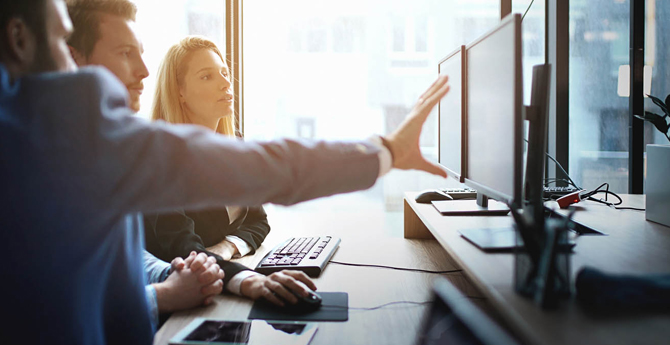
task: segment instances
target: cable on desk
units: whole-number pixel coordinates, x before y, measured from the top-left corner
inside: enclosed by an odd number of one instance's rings
[[[600,203],[601,203],[614,208],[618,210],[627,210],[646,211],[642,208],[638,208],[630,207],[620,206],[623,201],[620,196],[613,192],[609,191],[609,183],[604,183],[592,191],[588,193],[588,200],[594,201]],[[597,199],[592,196],[599,193],[605,193],[605,199]],[[618,200],[617,202],[609,202],[607,198],[610,194]],[[603,190],[603,186],[605,189]]]
[[[394,301],[377,306],[373,307],[363,308],[365,307],[349,307],[333,305],[322,305],[322,307],[338,308],[342,309],[357,310],[368,311],[375,310],[398,304],[408,304],[421,305],[430,304],[434,302],[432,301],[417,302],[413,301]],[[471,299],[478,299],[485,300],[485,297],[471,296],[462,296]]]
[[[621,207],[613,206],[615,209],[620,210],[632,210],[641,211],[645,211],[647,210],[643,208],[625,207]]]
[[[380,265],[364,264],[348,263],[335,261],[331,260],[330,263],[348,266],[362,267],[383,268],[398,270],[419,272],[435,274],[444,274],[462,272],[462,269],[449,270],[445,271],[434,271],[421,269],[407,268],[388,266]]]
[[[346,309],[353,310],[361,310],[368,311],[380,309],[391,305],[398,304],[411,304],[420,305],[429,304],[433,302],[431,301],[420,302],[410,301],[394,301],[396,302],[391,302],[387,303],[374,307],[365,308],[361,307],[348,307],[342,306],[326,305],[322,305],[322,307],[329,307]]]

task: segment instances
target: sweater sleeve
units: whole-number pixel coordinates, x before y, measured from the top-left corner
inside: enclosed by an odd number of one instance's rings
[[[149,227],[144,231],[152,231],[157,244],[152,247],[158,247],[167,261],[175,257],[186,257],[193,251],[215,257],[219,266],[223,269],[225,275],[223,281],[225,287],[232,277],[243,270],[250,270],[245,266],[234,262],[226,261],[220,256],[207,250],[202,240],[199,235],[195,233],[194,222],[184,211],[179,211],[173,213],[144,216],[148,219]],[[147,236],[147,241],[150,241],[151,236]],[[149,242],[146,247],[151,247]]]
[[[255,252],[262,243],[270,231],[270,226],[268,222],[266,213],[262,207],[250,207],[247,212],[246,217],[236,230],[231,235],[235,236],[245,241],[251,249],[250,255],[255,253]]]

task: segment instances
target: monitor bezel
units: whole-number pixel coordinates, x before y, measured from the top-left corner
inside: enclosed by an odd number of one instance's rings
[[[460,173],[455,171],[441,162],[441,141],[442,137],[441,132],[441,102],[438,102],[438,164],[446,170],[447,170],[448,176],[463,184],[467,175],[467,153],[466,148],[467,143],[466,138],[466,123],[467,125],[466,117],[467,113],[466,108],[467,81],[466,75],[467,59],[465,58],[466,48],[465,44],[460,46],[438,62],[438,75],[441,75],[441,66],[442,64],[455,56],[460,54],[461,62],[461,129],[461,145],[460,149],[461,153],[461,169]]]
[[[467,177],[465,179],[465,185],[490,198],[512,205],[514,202],[523,200],[523,125],[524,121],[523,106],[523,86],[522,63],[522,48],[521,15],[517,13],[513,13],[502,19],[500,23],[483,35],[471,43],[466,46],[466,60],[470,50],[489,37],[509,25],[514,25],[514,67],[517,78],[514,88],[514,110],[515,114],[514,135],[515,140],[514,151],[514,187],[513,195],[509,195],[482,184]],[[466,156],[469,152],[465,150]],[[465,127],[467,131],[467,123]]]

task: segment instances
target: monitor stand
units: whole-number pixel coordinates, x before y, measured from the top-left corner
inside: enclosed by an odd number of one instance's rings
[[[450,200],[432,201],[433,206],[444,216],[503,216],[509,213],[509,207],[504,203],[493,200],[478,192],[476,200]]]

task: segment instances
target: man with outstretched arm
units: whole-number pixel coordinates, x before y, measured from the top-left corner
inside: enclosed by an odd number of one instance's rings
[[[21,258],[0,270],[6,285],[16,287],[14,295],[6,300],[5,308],[12,317],[4,326],[11,330],[4,340],[9,343],[128,344],[150,344],[153,336],[150,315],[145,301],[140,212],[162,212],[184,207],[191,209],[230,205],[254,206],[267,202],[288,205],[315,198],[369,188],[391,168],[417,169],[444,176],[444,171],[424,158],[419,151],[419,138],[423,124],[432,109],[448,91],[447,78],[441,77],[424,93],[403,123],[390,136],[355,142],[339,142],[280,140],[268,142],[241,142],[192,126],[152,124],[132,116],[125,87],[107,71],[99,68],[86,68],[74,73],[63,73],[75,69],[65,41],[72,29],[63,0],[3,0],[0,4],[0,157],[0,179],[5,185],[1,194],[0,248],[7,256]],[[27,335],[17,331],[28,328],[40,330]],[[39,255],[24,256],[25,247]],[[288,286],[305,294],[303,286]],[[288,298],[290,292],[280,289],[280,294]]]

